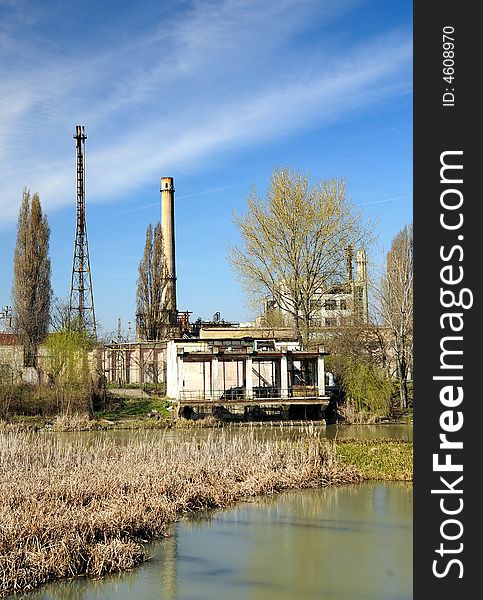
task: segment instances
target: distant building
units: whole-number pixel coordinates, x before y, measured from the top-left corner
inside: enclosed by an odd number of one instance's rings
[[[12,307],[8,306],[4,306],[0,308],[0,333],[13,333],[13,318]]]
[[[24,367],[24,358],[23,347],[18,336],[12,333],[0,333],[0,383],[14,383],[24,381],[31,383],[38,383],[38,375],[37,370],[32,367]],[[38,361],[41,370],[46,357],[45,349],[42,345],[39,349]]]
[[[143,341],[107,344],[100,349],[102,369],[108,383],[131,384],[165,384],[168,396],[177,400],[193,398],[219,399],[230,390],[235,390],[244,397],[252,398],[254,394],[269,391],[272,397],[287,398],[301,390],[305,396],[310,392],[314,397],[324,396],[324,376],[323,349],[307,352],[301,350],[290,329],[275,330],[221,323],[208,323],[200,328],[197,336],[173,339],[166,342],[147,342]]]
[[[367,256],[364,250],[358,250],[356,254],[356,278],[353,277],[353,258],[352,249],[347,250],[347,262],[346,281],[337,284],[328,289],[315,294],[312,303],[313,312],[312,323],[314,329],[340,326],[350,318],[354,319],[363,324],[368,324]],[[293,317],[286,307],[278,307],[276,300],[268,296],[265,300],[264,313],[264,318],[271,312],[278,311],[287,326],[293,323]]]
[[[214,402],[246,401],[251,402],[257,400],[286,402],[293,401],[326,401],[325,391],[324,358],[326,354],[322,347],[312,351],[303,351],[299,349],[297,341],[289,338],[219,337],[212,337],[204,339],[177,339],[168,341],[166,351],[167,396],[186,403],[207,401]]]

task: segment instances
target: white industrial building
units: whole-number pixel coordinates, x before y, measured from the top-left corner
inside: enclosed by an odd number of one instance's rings
[[[354,280],[353,273],[353,256],[352,249],[347,248],[346,280],[327,289],[315,294],[312,300],[312,326],[313,330],[335,327],[342,325],[350,319],[354,319],[363,324],[368,324],[368,295],[367,272],[367,259],[365,250],[358,250],[355,257],[356,269],[356,275]],[[265,301],[265,318],[271,311],[278,311],[287,325],[293,324],[294,318],[286,305],[279,306],[274,298],[268,297]]]

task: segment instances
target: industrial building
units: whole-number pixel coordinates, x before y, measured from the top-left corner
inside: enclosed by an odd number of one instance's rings
[[[211,413],[222,407],[241,409],[257,406],[261,410],[270,409],[288,413],[294,405],[311,406],[320,417],[330,401],[325,392],[324,350],[320,349],[311,351],[302,351],[292,337],[226,337],[227,331],[220,330],[222,337],[215,337],[213,329],[210,337],[188,338],[175,338],[163,343],[138,342],[108,345],[102,349],[102,365],[108,380],[122,383],[155,383],[164,384],[167,397],[173,401],[178,411],[185,415],[191,411]]]
[[[356,276],[353,276],[354,266],[354,256],[352,248],[348,247],[346,251],[346,280],[339,283],[325,290],[321,290],[315,294],[311,302],[313,307],[312,320],[312,326],[314,331],[332,327],[338,327],[352,319],[362,324],[368,324],[368,293],[367,270],[367,258],[365,250],[361,249],[357,251],[355,256]],[[270,297],[266,297],[264,305],[265,320],[269,319],[268,315],[274,311],[279,313],[287,325],[294,324],[294,318],[286,306],[278,306],[276,301]]]
[[[163,288],[163,322],[168,324],[166,339],[158,342],[138,340],[133,342],[113,343],[102,348],[101,365],[107,381],[121,384],[160,384],[165,388],[166,394],[175,404],[177,410],[186,416],[192,411],[210,413],[222,407],[247,411],[255,407],[260,410],[275,410],[288,414],[294,405],[311,406],[320,417],[330,401],[325,392],[324,350],[302,351],[290,330],[271,331],[258,327],[227,323],[216,312],[211,322],[203,322],[199,319],[194,323],[189,322],[189,312],[177,311],[176,298],[175,235],[174,218],[174,180],[165,176],[160,181],[163,251],[165,266],[165,284]]]
[[[175,404],[177,411],[186,416],[194,412],[211,413],[224,408],[242,411],[246,415],[261,411],[290,415],[296,406],[315,416],[322,416],[330,401],[325,388],[324,349],[302,350],[290,326],[278,329],[262,327],[260,323],[242,326],[224,321],[217,312],[209,322],[197,321],[190,323],[190,311],[178,311],[176,287],[175,232],[175,190],[173,177],[162,177],[160,184],[163,271],[161,312],[162,334],[157,341],[142,339],[140,333],[143,314],[136,314],[136,341],[117,341],[97,347],[91,354],[90,363],[99,376],[99,368],[107,383],[144,385],[157,384]],[[69,308],[69,323],[73,320],[95,336],[96,330],[85,211],[84,126],[77,126],[74,138],[76,142],[77,188],[76,199],[76,234]],[[365,253],[361,249],[356,256],[356,280],[352,276],[352,248],[347,250],[347,281],[316,296],[315,324],[323,327],[338,326],[348,316],[357,315],[361,322],[367,322],[367,270]],[[22,368],[17,337],[5,334],[0,339],[0,369],[11,365],[12,378],[32,379]],[[49,358],[44,347],[40,347],[38,380],[49,381]],[[267,311],[273,309],[273,300],[267,299],[265,307]],[[4,324],[9,313],[4,311]]]

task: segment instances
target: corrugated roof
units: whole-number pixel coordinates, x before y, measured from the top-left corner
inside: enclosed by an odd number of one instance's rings
[[[0,346],[14,346],[19,344],[19,338],[16,334],[6,333],[0,333]]]

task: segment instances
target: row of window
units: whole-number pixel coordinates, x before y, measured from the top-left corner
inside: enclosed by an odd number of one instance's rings
[[[312,326],[317,327],[334,327],[338,325],[338,321],[336,317],[326,317],[322,319],[312,319],[311,322]]]
[[[339,299],[332,298],[328,299],[325,299],[323,303],[323,308],[326,310],[347,310],[348,308],[347,299],[343,298]],[[320,300],[316,302],[316,308],[322,308],[322,303]]]
[[[329,298],[322,301],[319,297],[319,299],[312,301],[314,303],[312,305],[313,309],[320,309],[324,308],[326,310],[341,310],[345,311],[349,309],[348,302],[346,298]],[[275,310],[277,307],[276,301],[272,299],[267,299],[265,305],[266,311]]]

